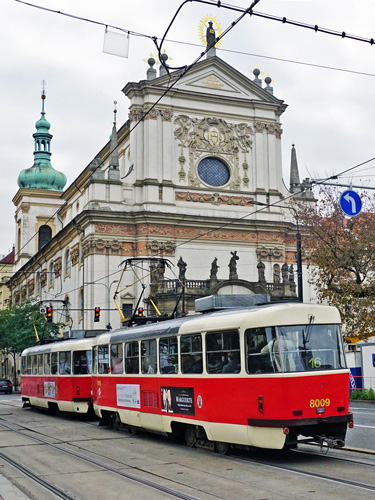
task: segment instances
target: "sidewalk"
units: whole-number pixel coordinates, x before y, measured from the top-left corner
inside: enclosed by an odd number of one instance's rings
[[[25,496],[22,492],[0,473],[0,500],[29,500],[29,497]]]

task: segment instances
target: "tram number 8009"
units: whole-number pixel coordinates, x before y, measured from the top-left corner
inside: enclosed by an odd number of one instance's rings
[[[331,402],[329,398],[325,398],[327,399],[311,399],[310,402],[310,408],[329,407]]]

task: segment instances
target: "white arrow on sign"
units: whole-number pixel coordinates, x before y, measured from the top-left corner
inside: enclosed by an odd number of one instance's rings
[[[356,211],[356,205],[355,200],[348,192],[344,197],[345,200],[349,203],[351,203],[352,207],[352,213],[355,213]]]

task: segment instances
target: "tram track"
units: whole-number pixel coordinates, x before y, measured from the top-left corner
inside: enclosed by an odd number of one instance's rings
[[[179,498],[183,500],[197,500],[197,498],[178,491],[120,469],[102,461],[84,454],[78,451],[72,450],[61,444],[52,442],[40,436],[32,435],[36,430],[29,428],[17,424],[18,427],[22,427],[24,429],[18,429],[11,424],[2,420],[0,425],[16,433],[25,436],[38,442],[51,447],[79,459],[96,466],[104,470],[121,476],[128,479],[160,491],[172,497]],[[63,490],[40,478],[29,469],[14,461],[2,452],[0,452],[0,457],[43,486],[47,489],[54,492],[57,496],[66,500],[77,500],[76,496],[70,496]],[[136,469],[143,473],[150,474],[147,470],[137,467]],[[157,476],[161,479],[168,480],[161,476]]]
[[[243,462],[247,462],[267,467],[276,470],[285,471],[321,480],[324,480],[337,483],[341,485],[346,485],[369,491],[375,491],[375,486],[368,484],[343,478],[306,470],[287,465],[276,464],[269,461],[259,459],[243,457],[235,457],[236,460]],[[358,465],[371,466],[372,468],[375,464],[369,464],[365,462],[337,457],[329,457],[327,458],[345,461],[352,462]],[[320,454],[306,452],[307,455],[318,455]]]
[[[96,457],[90,456],[80,451],[70,449],[68,446],[77,446],[67,441],[51,442],[57,439],[53,436],[40,434],[33,428],[23,425],[8,422],[0,417],[0,422],[3,427],[40,443],[46,445],[98,467],[105,471],[114,473],[147,486],[158,490],[171,497],[180,498],[188,500],[197,500],[193,496],[182,493],[175,489],[166,487],[151,480],[140,477],[135,473],[126,472],[118,467],[124,467],[124,463],[118,461],[118,465],[109,465],[106,461],[116,462],[116,460],[104,456],[90,450],[91,455],[96,455]],[[314,450],[299,450],[293,450],[285,455],[279,454],[277,459],[273,458],[267,459],[240,456],[234,452],[230,457],[220,457],[225,460],[232,460],[251,463],[272,469],[300,475],[319,480],[327,481],[360,489],[364,491],[375,491],[375,486],[364,482],[356,481],[333,475],[306,470],[302,467],[295,467],[289,463],[285,463],[287,457],[295,457],[299,455],[307,457],[320,457],[325,460],[336,461],[355,464],[357,466],[374,467],[375,463],[357,458],[335,456],[334,454],[325,455]],[[125,464],[134,471],[151,476],[155,476],[161,481],[170,481],[166,477],[151,472],[141,467]],[[77,500],[75,496],[70,496],[65,490],[57,488],[54,492],[58,498],[69,500]],[[18,469],[33,479],[32,472],[21,465]],[[4,453],[0,452],[0,457],[12,465],[17,466]],[[50,483],[46,482],[46,487],[52,491],[48,486],[56,487]],[[186,487],[186,484],[174,481],[174,483]],[[91,422],[80,422],[84,424],[95,425]],[[281,458],[284,464],[277,463]],[[197,489],[198,499],[201,490]],[[351,452],[353,450],[343,450]],[[341,453],[340,449],[337,453]]]
[[[9,457],[0,451],[0,458],[36,482],[44,488],[48,490],[54,494],[59,498],[66,500],[78,500],[75,496],[69,494],[62,489],[42,478],[38,475],[34,473],[31,469],[24,466]]]

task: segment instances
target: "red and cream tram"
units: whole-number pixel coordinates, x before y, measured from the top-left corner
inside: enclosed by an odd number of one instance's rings
[[[21,371],[22,375],[21,392],[24,406],[33,406],[66,412],[87,413],[92,407],[92,382],[91,378],[92,354],[92,339],[86,339],[67,340],[44,344],[29,348],[23,351],[21,361]]]
[[[348,425],[353,426],[352,416],[349,412],[349,371],[346,367],[342,345],[338,310],[328,306],[293,303],[282,303],[239,309],[230,309],[118,330],[111,333],[105,333],[93,339],[92,380],[94,412],[101,418],[116,424],[121,422],[132,428],[140,428],[169,433],[184,433],[188,445],[206,441],[214,442],[219,451],[225,452],[230,443],[265,448],[279,449],[295,446],[298,438],[338,446],[343,446]]]

